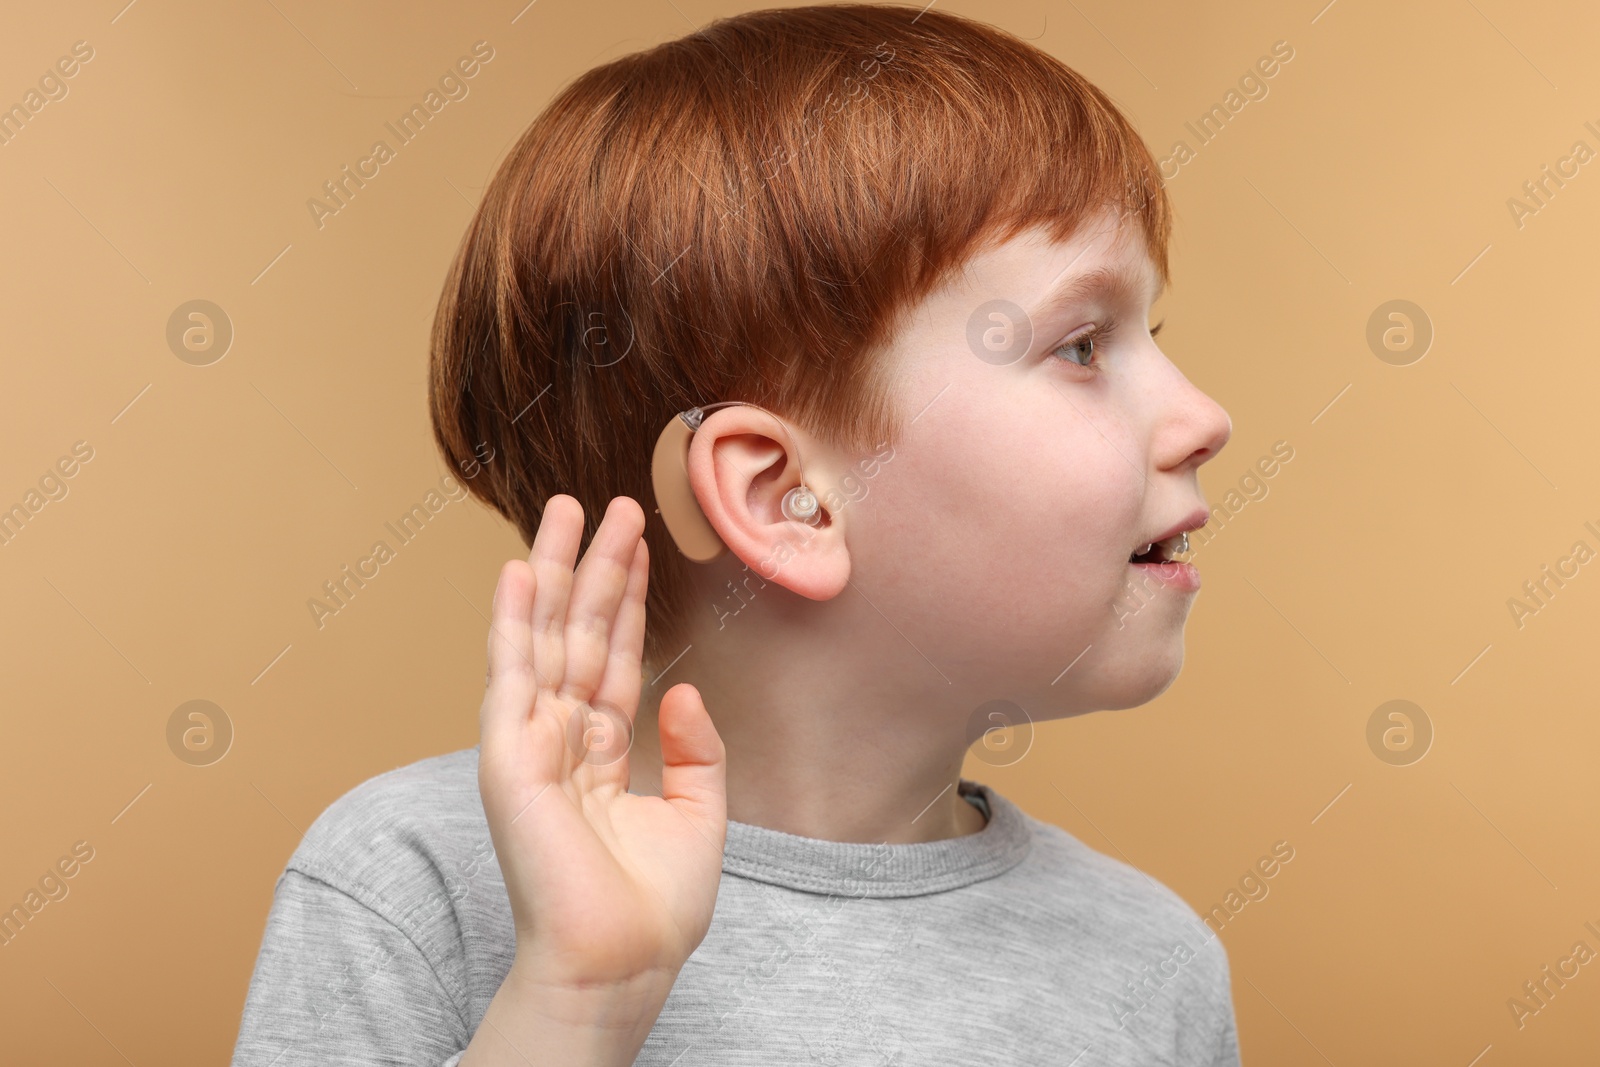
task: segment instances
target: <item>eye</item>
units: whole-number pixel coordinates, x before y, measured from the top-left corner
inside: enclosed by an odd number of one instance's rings
[[[1086,369],[1094,369],[1099,366],[1095,358],[1098,352],[1097,346],[1102,343],[1118,328],[1119,321],[1108,317],[1104,322],[1095,324],[1068,339],[1051,350],[1051,355],[1064,355],[1062,362],[1068,362]],[[1147,331],[1152,339],[1159,335],[1165,320]],[[1071,353],[1080,353],[1081,358]]]
[[[1051,355],[1063,355],[1063,361],[1088,369],[1095,365],[1096,345],[1115,329],[1116,323],[1110,319],[1102,324],[1095,324],[1073,336],[1051,350]]]

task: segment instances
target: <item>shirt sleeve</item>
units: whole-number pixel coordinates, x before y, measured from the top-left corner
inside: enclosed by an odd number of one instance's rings
[[[1220,1034],[1218,1052],[1210,1067],[1241,1067],[1240,1051],[1238,1045],[1235,1014],[1231,997],[1225,1000],[1221,1010],[1223,1026]]]
[[[290,867],[278,882],[244,1008],[231,1067],[320,1067],[332,1063],[357,1067],[455,1067],[470,1038],[461,1015],[428,959],[405,932],[373,908],[329,883]]]
[[[1221,1025],[1219,1033],[1217,1052],[1209,1067],[1242,1067],[1236,1027],[1236,1017],[1231,988],[1231,966],[1224,951],[1222,958],[1219,1014]]]

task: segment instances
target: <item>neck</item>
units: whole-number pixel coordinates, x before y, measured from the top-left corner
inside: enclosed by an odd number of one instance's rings
[[[723,688],[698,676],[694,681],[725,745],[729,820],[827,841],[894,844],[928,842],[976,833],[986,825],[983,814],[958,794],[957,785],[967,745],[959,726],[944,730],[923,717],[888,715],[872,694],[857,694],[855,703],[840,702],[840,694],[821,691],[813,684],[799,690],[769,676],[758,698],[751,701],[747,684]],[[643,795],[661,795],[658,717],[660,696],[676,682],[664,680],[644,687],[629,756],[629,791]],[[803,700],[777,695],[804,693]]]

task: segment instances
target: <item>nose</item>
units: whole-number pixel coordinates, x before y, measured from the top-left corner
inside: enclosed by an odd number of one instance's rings
[[[1196,469],[1219,453],[1231,437],[1231,420],[1225,409],[1207,394],[1195,386],[1169,361],[1170,372],[1175,379],[1176,389],[1171,391],[1172,398],[1160,444],[1159,465],[1161,469]]]

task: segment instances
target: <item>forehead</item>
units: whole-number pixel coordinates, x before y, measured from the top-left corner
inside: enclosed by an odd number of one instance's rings
[[[1066,240],[1057,239],[1044,224],[1028,226],[1002,242],[992,243],[969,259],[961,272],[967,292],[1004,296],[1041,315],[1061,309],[1064,305],[1097,296],[1128,302],[1155,302],[1166,288],[1149,255],[1142,230],[1136,220],[1104,211],[1089,218]]]
[[[1044,230],[1036,227],[1025,233],[1019,249],[1039,258],[1041,271],[1050,274],[1044,288],[1053,291],[1088,289],[1098,285],[1129,290],[1122,295],[1153,299],[1160,294],[1162,282],[1147,249],[1142,229],[1135,220],[1103,212],[1086,221],[1067,241],[1055,240]]]

